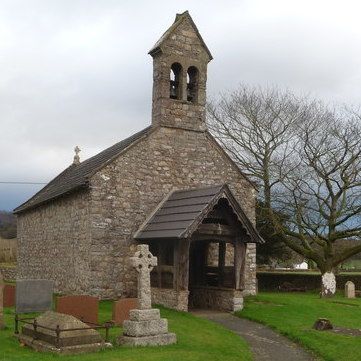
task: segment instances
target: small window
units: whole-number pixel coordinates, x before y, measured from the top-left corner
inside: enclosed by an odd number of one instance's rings
[[[182,66],[178,63],[173,63],[171,67],[170,76],[170,98],[173,99],[181,99],[181,84]]]
[[[192,66],[188,68],[187,75],[187,101],[189,101],[195,103],[198,101],[198,83],[199,73],[197,68],[193,66]]]

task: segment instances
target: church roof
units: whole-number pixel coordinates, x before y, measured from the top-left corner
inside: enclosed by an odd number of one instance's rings
[[[203,220],[218,202],[222,198],[226,198],[250,239],[250,242],[263,243],[263,240],[235,198],[227,185],[224,184],[210,187],[187,190],[177,190],[172,192],[164,198],[153,213],[137,231],[134,238],[140,241],[159,239],[180,239],[189,237],[196,230]]]
[[[184,19],[188,18],[198,37],[202,45],[208,54],[209,56],[209,60],[210,60],[214,59],[211,53],[200,34],[198,29],[188,11],[186,11],[181,14],[176,14],[176,17],[174,22],[155,44],[149,52],[149,54],[153,56],[155,54],[159,51],[161,50],[161,46],[163,43],[183,21]]]
[[[87,186],[89,177],[93,175],[96,171],[110,161],[134,142],[151,132],[151,126],[148,127],[119,142],[90,158],[77,165],[73,164],[67,168],[50,182],[30,199],[15,209],[13,213],[19,213],[37,206],[76,190]]]

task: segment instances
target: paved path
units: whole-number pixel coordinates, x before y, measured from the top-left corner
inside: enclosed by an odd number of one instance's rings
[[[255,322],[233,316],[232,314],[212,311],[205,311],[197,310],[193,312],[194,315],[203,317],[220,324],[236,333],[245,339],[249,344],[254,356],[254,361],[315,361],[316,359],[296,344],[289,340],[285,337],[275,332],[269,328]]]

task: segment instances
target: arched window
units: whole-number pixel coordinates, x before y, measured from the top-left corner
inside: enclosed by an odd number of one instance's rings
[[[173,99],[181,99],[181,86],[182,66],[178,63],[173,63],[171,67],[170,76],[170,98]]]
[[[193,66],[192,66],[188,68],[187,75],[187,101],[189,101],[195,103],[198,101],[198,81],[199,73],[197,68]]]

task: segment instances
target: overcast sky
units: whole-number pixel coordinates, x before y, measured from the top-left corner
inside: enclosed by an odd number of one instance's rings
[[[152,60],[147,52],[174,20],[176,12],[189,11],[214,57],[209,67],[208,80],[208,95],[215,98],[218,92],[235,89],[240,82],[257,85],[276,85],[332,102],[359,104],[361,81],[361,6],[358,1],[306,0],[170,1],[80,0],[0,0],[0,181],[47,182],[72,162],[74,145],[79,145],[82,150],[80,159],[85,159],[149,124],[151,108],[152,74]],[[39,186],[0,185],[0,209],[11,210],[38,190]]]

